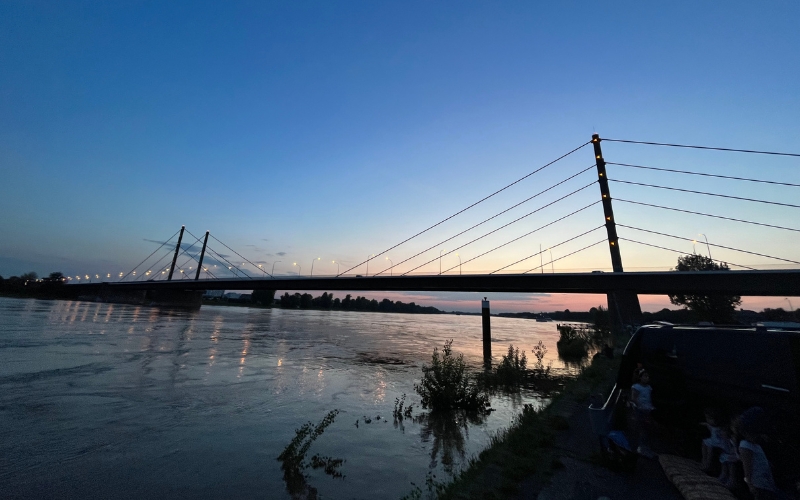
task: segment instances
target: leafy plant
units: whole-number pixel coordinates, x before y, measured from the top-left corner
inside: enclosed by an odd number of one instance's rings
[[[534,371],[535,375],[539,378],[545,378],[549,376],[550,372],[550,364],[545,368],[543,360],[548,350],[541,339],[532,349],[535,359],[536,357],[536,362],[534,367]]]
[[[312,422],[308,422],[295,431],[295,436],[292,440],[277,458],[282,462],[282,468],[287,489],[292,496],[311,497],[316,497],[316,489],[307,484],[307,476],[304,471],[310,467],[314,469],[323,469],[326,474],[336,478],[344,478],[339,469],[344,462],[344,459],[337,459],[317,454],[311,457],[310,462],[305,459],[311,445],[334,421],[339,412],[337,408],[327,414],[318,424],[314,425]]]
[[[506,386],[517,386],[526,378],[527,358],[523,350],[521,354],[519,349],[510,344],[507,355],[503,355],[503,359],[496,369],[496,376],[499,383]]]
[[[568,325],[558,325],[557,328],[560,334],[560,338],[557,344],[557,348],[559,355],[563,358],[581,358],[588,355],[588,351],[591,345],[591,339],[592,335],[588,328],[578,328]]]
[[[462,354],[454,355],[452,351],[453,339],[446,341],[441,352],[435,347],[430,365],[422,365],[423,377],[419,384],[414,385],[415,390],[422,399],[421,403],[423,407],[435,410],[466,409],[464,410],[483,410],[489,403],[488,396],[478,386],[473,378],[467,373]]]
[[[403,394],[401,398],[395,398],[395,404],[394,408],[393,413],[395,420],[402,420],[404,417],[409,418],[412,416],[413,409],[413,405],[411,404],[404,408],[406,398],[406,394]]]

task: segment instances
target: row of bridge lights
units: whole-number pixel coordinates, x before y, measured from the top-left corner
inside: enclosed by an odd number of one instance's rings
[[[707,237],[703,232],[697,234],[704,236],[708,251],[709,257],[711,257],[710,246]],[[441,266],[441,258],[446,249],[441,249],[439,255],[439,275],[442,271]],[[393,260],[386,256],[385,258],[390,264],[390,276],[393,275],[392,270],[394,266]],[[322,260],[318,257],[312,260],[311,269],[311,276],[313,277],[314,262]],[[301,265],[294,261],[292,265],[298,267],[298,276],[301,276]],[[337,275],[340,275],[340,261],[330,261],[337,265]],[[461,256],[457,253],[455,254],[459,259],[459,274],[461,274]],[[367,260],[367,275],[369,262],[375,255],[370,253]],[[274,275],[275,264],[283,261],[275,261],[272,265],[272,270],[271,275]],[[149,277],[154,271],[148,270],[144,274]],[[91,277],[87,273],[83,279],[91,281]],[[262,263],[256,266],[264,272]],[[80,275],[76,275],[75,279],[79,281],[82,279]],[[65,278],[68,282],[73,279],[70,275]],[[95,274],[95,279],[100,279],[100,274]],[[125,275],[121,271],[118,276],[121,278]],[[167,271],[162,269],[161,274],[165,275]],[[111,273],[107,273],[106,278],[111,278]],[[204,266],[203,271],[208,272],[208,268]],[[136,271],[132,271],[131,275],[136,276]],[[696,244],[697,240],[692,240],[693,246]],[[233,270],[233,266],[228,266],[228,270]],[[184,270],[180,269],[179,272],[185,274]],[[191,271],[193,267],[189,267],[188,270]],[[243,267],[247,263],[242,263]],[[552,252],[551,254],[551,262],[552,260]],[[615,243],[611,242],[612,246]],[[217,267],[217,264],[212,267]]]
[[[91,281],[92,277],[87,274],[83,276],[77,275],[73,278],[72,276],[68,276],[63,279],[70,281],[74,279],[79,281],[82,279],[89,280]],[[149,270],[144,273],[145,276],[149,276],[155,273],[151,270]],[[117,277],[121,278],[126,274],[121,271]],[[98,274],[94,274],[94,279],[99,279],[102,277]],[[112,277],[111,273],[106,273],[106,278],[110,279]],[[162,270],[160,274],[164,275],[168,272],[166,270]],[[133,276],[136,276],[138,272],[134,271],[130,274]],[[186,274],[183,269],[177,270],[182,274]],[[208,268],[204,266],[203,271],[208,272]],[[190,267],[189,266],[188,270],[190,271],[194,268]]]

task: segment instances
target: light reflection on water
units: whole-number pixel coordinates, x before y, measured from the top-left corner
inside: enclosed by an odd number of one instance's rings
[[[481,323],[480,316],[422,315],[204,307],[200,312],[171,311],[144,307],[79,302],[0,299],[0,490],[22,497],[62,496],[80,498],[191,496],[205,498],[255,497],[288,499],[277,457],[303,422],[317,421],[334,408],[341,411],[335,423],[312,445],[310,452],[345,459],[342,481],[312,470],[309,481],[326,498],[397,498],[410,491],[412,481],[420,485],[429,469],[438,474],[455,471],[487,445],[492,435],[509,424],[524,403],[540,403],[531,393],[491,398],[496,411],[483,418],[460,415],[446,420],[421,412],[413,387],[434,349],[453,337],[455,347],[475,369],[482,364]],[[552,361],[554,370],[570,369],[556,359],[556,324],[492,317],[493,349],[497,361],[511,343],[528,352],[541,339],[549,350],[544,364]],[[415,407],[414,417],[392,426],[393,401],[404,393]]]

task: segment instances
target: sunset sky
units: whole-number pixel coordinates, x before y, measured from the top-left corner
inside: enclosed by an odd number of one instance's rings
[[[206,230],[255,263],[285,274],[308,274],[316,257],[314,274],[335,274],[362,262],[587,142],[593,132],[611,138],[800,153],[800,2],[556,2],[73,2],[5,1],[0,8],[0,276],[26,272],[104,275],[129,271],[184,225],[198,237]],[[595,184],[471,245],[453,249],[597,180],[594,168],[454,240],[439,242],[593,165],[592,146],[588,146],[416,239],[370,261],[370,275],[430,248],[392,271],[434,272],[442,268],[458,273],[458,259],[467,260],[600,199]],[[762,227],[615,201],[617,223],[699,240],[695,243],[620,227],[620,237],[691,253],[695,251],[737,265],[767,269],[800,268],[800,232]],[[607,247],[601,244],[570,256],[563,256],[605,238],[603,228],[561,245],[557,244],[604,223],[599,204],[462,266],[461,272],[491,272],[552,246],[552,250],[504,270],[519,273],[556,259],[544,272],[611,270]],[[680,149],[603,142],[606,161],[800,184],[800,158]],[[611,182],[612,197],[800,229],[800,209]],[[608,165],[609,178],[798,205],[799,187],[725,180]],[[496,310],[586,309],[603,301],[597,296],[496,295]],[[620,247],[626,270],[667,270],[675,266],[677,253],[622,240]],[[376,298],[388,297],[451,309],[478,310],[478,294],[372,294]],[[744,308],[785,307],[790,302],[783,298],[745,298]],[[653,310],[670,305],[666,297],[641,297],[643,308]],[[785,259],[780,260],[704,245],[709,243]]]

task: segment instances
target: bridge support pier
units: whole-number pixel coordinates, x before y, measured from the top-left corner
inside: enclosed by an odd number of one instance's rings
[[[617,290],[607,294],[608,310],[610,317],[612,332],[616,334],[624,331],[628,325],[637,325],[642,323],[642,313],[637,293],[627,290]]]
[[[490,314],[490,303],[485,296],[481,303],[482,305],[482,322],[483,344],[483,350],[484,364],[491,367],[491,360],[492,356],[491,349],[491,337]]]

